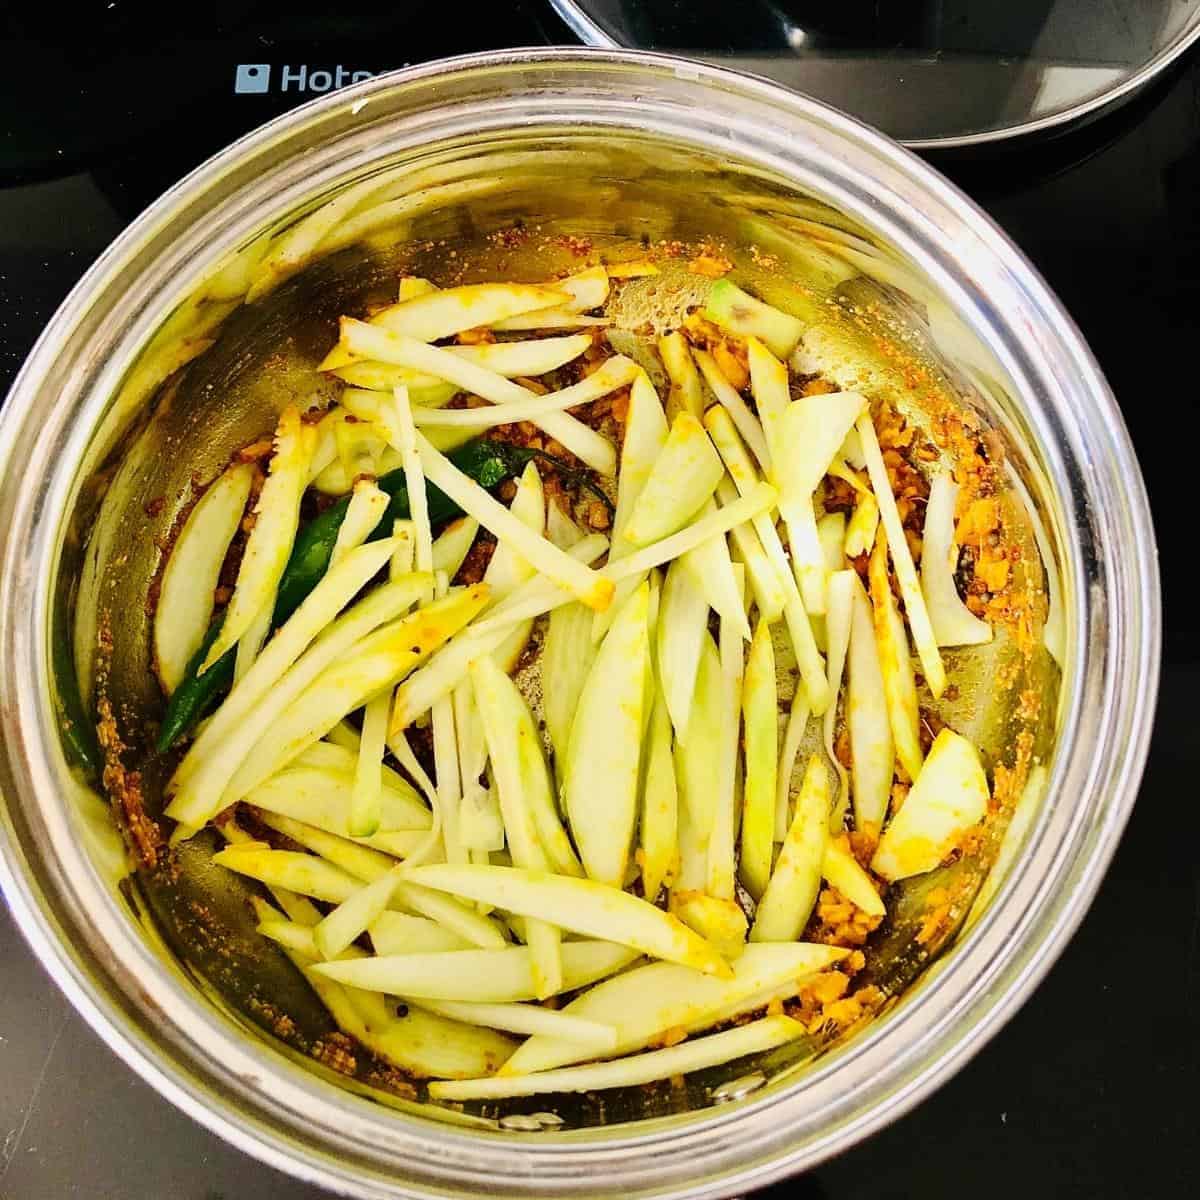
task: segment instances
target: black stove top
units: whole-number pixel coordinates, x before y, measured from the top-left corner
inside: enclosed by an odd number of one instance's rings
[[[1174,422],[1194,420],[1200,328],[1200,58],[1194,53],[1121,112],[1054,140],[933,160],[997,219],[1044,273],[1092,344],[1122,405],[1146,472],[1164,561],[1166,660],[1155,740],[1139,804],[1101,892],[1082,928],[1048,978],[1002,1033],[934,1097],[868,1142],[811,1174],[772,1188],[773,1196],[848,1198],[1170,1197],[1200,1194],[1195,1145],[1200,1005],[1199,739],[1191,725],[1200,679],[1200,614],[1185,592],[1193,572],[1176,564],[1194,549],[1193,466]],[[573,41],[542,0],[487,4],[463,0],[452,11],[424,0],[394,5],[221,2],[194,18],[196,29],[174,24],[162,3],[101,0],[70,16],[56,6],[11,6],[0,18],[8,50],[0,77],[0,385],[6,386],[55,306],[105,245],[165,187],[236,135],[353,75],[476,49]],[[313,1199],[327,1195],[263,1168],[193,1124],[132,1075],[81,1021],[40,971],[0,905],[0,1196],[6,1200]]]

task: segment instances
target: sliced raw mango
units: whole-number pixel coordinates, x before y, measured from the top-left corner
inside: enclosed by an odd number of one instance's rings
[[[602,306],[608,298],[610,288],[608,268],[601,263],[555,280],[547,281],[546,286],[566,294],[569,299],[561,306],[565,311],[583,313]]]
[[[610,603],[614,588],[613,583],[559,549],[546,539],[533,533],[524,523],[476,482],[462,472],[418,435],[418,448],[426,477],[499,539],[508,542],[539,572],[572,591],[582,602],[595,609],[603,609]]]
[[[768,511],[776,505],[778,491],[770,484],[760,483],[731,504],[719,510],[711,502],[702,509],[702,514],[678,532],[634,552],[616,562],[611,562],[603,569],[603,577],[616,582],[648,571],[705,547],[706,543],[720,543],[731,529]],[[721,606],[716,610],[723,615],[733,616],[742,605],[730,564],[719,581]],[[714,590],[706,575],[698,580],[709,593]],[[704,574],[699,564],[689,568],[698,576]],[[725,560],[729,561],[727,545],[722,552]],[[744,636],[749,637],[748,625]],[[727,599],[729,608],[724,611]]]
[[[247,795],[247,803],[316,826],[339,836],[349,837],[349,803],[354,777],[348,773],[335,773],[304,767],[294,767],[272,777]],[[429,830],[430,814],[406,783],[401,792],[386,784],[382,789],[380,800],[380,832],[408,831],[419,832]]]
[[[766,427],[774,463],[781,464],[776,482],[780,489],[780,510],[787,524],[792,560],[808,612],[824,612],[824,587],[827,567],[813,508],[813,496],[845,437],[866,405],[866,399],[860,393],[847,392],[804,397],[790,402],[779,418]]]
[[[368,931],[374,952],[378,955],[448,951],[469,948],[473,943],[430,919],[392,911],[383,911],[369,924]]]
[[[847,660],[854,606],[854,593],[858,578],[851,569],[831,573],[827,583],[826,631],[828,676],[831,695],[836,697],[840,691]],[[830,704],[823,715],[822,737],[827,757],[832,764],[838,777],[838,795],[831,813],[831,830],[836,831],[842,827],[849,802],[849,775],[836,753],[835,740],[838,706],[835,702]]]
[[[394,697],[389,736],[394,737],[431,709],[437,701],[447,695],[466,678],[471,663],[481,656],[493,654],[512,629],[508,626],[494,629],[485,635],[472,626],[453,639],[422,668],[412,674],[397,688]]]
[[[313,931],[315,945],[321,957],[327,960],[335,959],[352,944],[390,905],[397,878],[389,873],[364,886],[325,916]]]
[[[557,814],[541,749],[540,737],[526,701],[512,680],[489,659],[481,659],[472,667],[471,678],[493,768],[500,791],[501,807],[509,834],[509,844],[515,864],[535,870],[550,869],[573,876],[583,873]]]
[[[556,338],[543,338],[527,341],[489,343],[449,347],[451,352],[468,361],[509,378],[539,376],[555,370],[583,354],[593,343],[592,335],[584,333]]]
[[[383,361],[427,373],[472,394],[479,395],[493,404],[523,404],[538,398],[535,393],[496,373],[462,358],[445,349],[344,316],[341,321],[342,340],[340,344],[364,359]],[[538,417],[536,423],[584,461],[604,475],[615,471],[615,452],[612,443],[566,412],[553,411]]]
[[[271,642],[197,737],[169,784],[173,795],[167,814],[196,829],[221,808],[220,799],[229,782],[259,738],[269,731],[282,713],[325,670],[369,634],[407,609],[426,585],[429,576],[413,575],[380,587],[334,620],[314,642],[315,630],[328,621],[330,607],[335,614],[351,593],[366,581],[358,572],[383,567],[391,547],[384,541],[363,546],[324,578]]]
[[[369,698],[395,684],[474,616],[486,602],[487,588],[477,584],[435,602],[365,640],[358,650],[321,673],[259,740],[228,786],[230,797],[237,800],[291,760]],[[225,806],[218,797],[216,811]]]
[[[519,553],[511,542],[503,541],[496,546],[484,575],[484,582],[492,589],[493,603],[503,600],[535,575],[534,569]],[[544,536],[546,507],[541,477],[534,463],[529,462],[518,481],[516,493],[509,507],[509,512],[524,524],[537,536]],[[533,628],[533,621],[517,622],[493,654],[506,671],[514,668],[527,644]]]
[[[582,317],[578,315],[603,305],[609,293],[608,273],[604,266],[599,265],[560,279],[549,281],[541,286],[563,293],[566,299],[554,308],[524,314],[493,323],[492,329],[505,332],[557,328],[570,328],[602,323],[602,319]]]
[[[400,279],[397,291],[397,301],[402,303],[439,290],[430,280],[416,276],[405,276]]]
[[[959,489],[951,474],[943,470],[931,480],[924,527],[920,573],[921,584],[934,634],[939,646],[972,645],[989,642],[992,637],[992,627],[971,612],[959,596],[954,577],[957,564],[957,549],[954,539],[954,513]]]
[[[366,541],[380,523],[390,502],[390,497],[372,480],[359,480],[353,487],[346,514],[338,533],[330,560],[330,567],[336,566],[349,552]]]
[[[451,696],[444,696],[435,703],[431,711],[431,725],[435,779],[436,811],[441,815],[441,854],[437,849],[435,839],[431,837],[430,844],[411,860],[410,865],[444,856],[448,862],[468,862],[471,856],[461,837],[461,807],[462,795],[457,733]],[[445,575],[438,577],[437,595],[444,596],[447,590]]]
[[[678,791],[673,760],[671,724],[664,699],[656,691],[646,736],[645,759],[641,785],[640,846],[643,895],[652,902],[672,873],[675,864],[678,817]]]
[[[721,749],[725,718],[722,675],[719,653],[710,635],[705,630],[702,636],[695,682],[695,696],[686,735],[682,738],[677,734],[675,761],[681,803],[687,811],[696,835],[703,844],[705,860],[720,791]],[[683,885],[690,888],[703,888],[704,878],[697,881],[683,880]]]
[[[222,864],[265,883],[338,904],[360,889],[361,884],[373,882],[394,869],[393,859],[288,819],[271,817],[266,823],[313,853],[309,854],[271,850],[257,844],[229,847],[231,852],[245,856]],[[503,948],[507,941],[497,924],[453,897],[399,879],[392,894],[392,905],[406,912],[429,918],[475,945],[486,948]],[[315,882],[320,892],[298,885],[316,871]]]
[[[698,827],[687,807],[682,801],[683,780],[681,776],[681,765],[677,752],[676,763],[677,784],[680,790],[680,800],[677,819],[677,866],[670,884],[668,902],[673,903],[676,898],[684,895],[701,893],[707,881],[709,832]]]
[[[666,406],[668,416],[673,422],[682,414],[688,414],[698,421],[702,418],[705,405],[704,393],[700,377],[688,343],[683,334],[677,331],[663,336],[659,342],[659,350],[670,385]]]
[[[435,571],[442,570],[452,580],[461,567],[478,534],[479,524],[474,518],[464,516],[448,524],[433,542],[432,551],[433,567]]]
[[[548,418],[562,417],[569,409],[590,403],[631,383],[640,369],[632,360],[618,355],[606,361],[599,368],[576,383],[559,391],[540,394],[529,393],[523,398],[481,407],[428,409],[419,410],[416,417],[418,424],[424,427],[455,427],[481,429],[525,421],[543,423]],[[606,463],[612,447],[606,442],[603,456]],[[587,435],[580,432],[580,439],[588,440]],[[587,453],[580,455],[589,461]]]
[[[787,1016],[769,1016],[746,1025],[663,1049],[614,1061],[519,1076],[495,1076],[473,1080],[434,1082],[429,1085],[431,1098],[445,1100],[486,1099],[554,1092],[588,1092],[614,1087],[634,1086],[682,1075],[771,1049],[803,1035],[806,1027]]]
[[[378,832],[382,818],[382,772],[391,694],[385,690],[382,694],[375,696],[365,705],[362,732],[352,791],[350,811],[347,823],[352,837],[368,837]]]
[[[396,542],[396,547],[389,560],[388,573],[389,579],[393,581],[414,571],[415,567],[415,531],[412,521],[407,519],[395,519],[393,523],[393,537]]]
[[[546,535],[559,549],[568,550],[579,542],[585,535],[572,518],[563,508],[559,501],[551,500],[547,507]]]
[[[745,914],[736,901],[698,891],[673,891],[671,898],[671,911],[683,922],[694,930],[726,958],[733,962],[741,953],[745,945],[748,923]]]
[[[840,456],[848,462],[855,470],[860,471],[864,470],[866,465],[862,450],[861,442],[856,428],[848,433],[841,448]]]
[[[332,835],[293,819],[268,812],[260,812],[259,817],[264,825],[282,834],[314,854],[337,866],[363,882],[374,882],[383,876],[388,875],[396,864],[389,856],[370,847],[363,841],[351,841]]]
[[[508,595],[518,586],[534,575],[534,570],[510,543],[501,543],[496,546],[483,578],[492,590],[493,601],[498,601]],[[546,503],[541,477],[535,464],[529,462],[517,482],[515,494],[509,505],[509,511],[531,530],[539,535],[544,534]]]
[[[276,918],[267,918],[260,921],[256,928],[258,932],[288,950],[302,954],[312,961],[319,961],[323,956],[318,948],[314,933],[315,927],[310,927],[288,920]]]
[[[508,867],[431,865],[406,871],[404,877],[416,884],[527,916],[542,916],[550,912],[561,927],[586,936],[613,940],[654,957],[695,967],[707,974],[729,977],[729,965],[706,943],[675,918],[631,894],[592,880],[542,874]]]
[[[418,1078],[463,1079],[478,1075],[480,1070],[493,1071],[511,1055],[513,1040],[494,1030],[454,1020],[414,1007],[401,1015],[395,1015],[379,997],[339,988],[342,994],[350,997],[350,1008],[357,1019],[352,1022],[344,1015],[334,1017],[346,1032],[383,1058]],[[315,978],[310,970],[306,976],[312,984]]]
[[[940,698],[946,686],[945,670],[918,578],[872,421],[868,412],[858,418],[857,428],[871,483],[880,511],[880,520],[887,538],[892,561],[905,608],[905,612],[928,687],[935,699]]]
[[[403,1017],[395,1016],[378,996],[349,990],[319,975],[307,974],[309,982],[340,1028],[386,1060],[417,1077],[466,1078],[493,1071],[505,1061],[515,1047],[511,1040],[491,1030],[467,1025],[413,1008]],[[276,898],[295,920],[313,927],[320,919],[320,912],[304,897],[277,891]],[[277,911],[257,896],[252,901],[261,923],[270,922]],[[298,968],[306,972],[314,961],[313,955],[288,949],[287,954]],[[353,946],[345,955],[360,954]]]
[[[494,324],[491,328],[499,332],[597,329],[609,325],[611,320],[603,316],[580,314],[570,311],[564,306],[511,318]]]
[[[783,448],[780,439],[780,425],[791,401],[786,364],[758,339],[751,337],[747,343],[747,352],[751,389],[770,454],[772,479],[787,472],[789,464],[777,457]]]
[[[570,1040],[590,1053],[608,1052],[615,1043],[617,1032],[610,1026],[575,1018],[537,1004],[507,1003],[486,1003],[475,1001],[424,1000],[419,1005],[439,1015],[469,1024],[521,1034]]]
[[[748,520],[750,510],[741,509],[745,499],[739,499],[720,509],[710,499],[702,509],[702,516],[691,528],[695,528],[707,521],[721,521],[726,527],[721,532],[699,542],[681,555],[681,561],[715,612],[732,626],[743,639],[749,640],[751,633],[745,610],[743,590],[739,584],[725,533]],[[742,520],[731,519],[735,512],[746,512]]]
[[[373,476],[379,473],[382,456],[386,449],[385,442],[371,425],[345,421],[334,427],[334,439],[337,456],[337,464],[341,467],[342,477],[351,487],[356,479],[366,476]],[[386,396],[379,403],[387,403]]]
[[[746,773],[743,803],[739,873],[742,884],[756,901],[761,898],[770,875],[773,860],[778,760],[778,710],[775,659],[770,630],[766,621],[760,619],[752,641],[745,669],[742,697]]]
[[[588,877],[618,888],[623,886],[636,825],[639,767],[649,650],[648,616],[649,586],[643,583],[623,607],[601,645],[580,694],[563,771],[562,800]]]
[[[644,546],[680,530],[711,497],[724,473],[722,461],[699,420],[689,412],[681,412],[674,420],[664,446],[655,461],[621,536],[636,546]]]
[[[577,874],[579,869],[555,810],[543,767],[538,778],[526,769],[526,756],[532,748],[540,759],[537,732],[524,700],[511,680],[490,658],[484,657],[471,666],[471,680],[497,783],[501,813],[512,858],[519,867],[540,871],[551,869],[550,845]],[[560,990],[564,980],[561,952],[561,932],[554,924],[530,918],[523,934],[532,955],[534,999],[544,999]],[[535,809],[541,810],[548,838],[541,837]]]
[[[887,543],[885,537],[880,536],[870,557],[869,578],[876,639],[896,757],[910,781],[918,777],[923,759],[920,741],[920,717],[913,666],[906,632],[892,593],[887,567]]]
[[[770,459],[768,447],[761,423],[748,406],[740,394],[728,381],[711,355],[702,350],[695,350],[694,355],[706,382],[723,408],[725,414],[752,452],[764,471],[769,471]],[[708,412],[704,418],[706,427],[710,427]]]
[[[793,575],[792,566],[768,510],[753,514],[751,523],[767,557],[774,567],[780,586],[787,597],[783,612],[810,705],[817,714],[825,711],[831,697],[824,669],[806,608]],[[728,416],[724,411],[714,407],[706,414],[705,423],[743,500],[760,486],[758,475]]]
[[[536,617],[572,602],[574,598],[571,590],[545,576],[530,579],[519,587],[508,597],[497,604],[492,612],[473,626],[473,634],[480,637],[498,630],[509,630],[515,623]],[[579,563],[592,564],[609,549],[608,539],[600,534],[588,534],[564,552]]]
[[[818,522],[818,533],[827,572],[832,572],[842,569],[844,565],[844,546],[846,526],[846,519],[843,513],[837,512],[825,514]]]
[[[496,1003],[536,999],[534,960],[530,947],[513,947],[497,950],[468,950],[363,958],[318,964],[313,970],[344,985],[401,996]],[[579,941],[562,944],[562,986],[569,991],[609,975],[629,963],[636,955],[625,947],[605,942]]]
[[[371,318],[371,323],[392,333],[402,334],[424,342],[436,341],[466,330],[487,326],[515,315],[561,305],[566,298],[564,293],[549,286],[522,284],[484,283],[432,291],[381,310]]]
[[[884,916],[885,906],[870,876],[861,866],[848,849],[843,839],[833,839],[826,844],[821,869],[822,878],[844,897],[871,916]]]
[[[691,714],[702,645],[706,635],[709,612],[708,601],[683,563],[675,561],[667,569],[663,587],[657,631],[657,668],[665,703],[677,737],[681,740],[686,739]]]
[[[855,825],[861,832],[878,831],[886,815],[894,771],[895,755],[883,675],[875,633],[871,605],[860,582],[854,577],[847,667],[849,676],[845,713],[852,761],[851,772]]]
[[[396,547],[389,560],[388,569],[388,578],[392,581],[412,573],[415,569],[416,535],[412,520],[396,518],[392,525],[392,536],[396,543]],[[430,572],[434,575],[436,587],[436,572]]]
[[[721,980],[675,964],[655,963],[639,966],[601,982],[560,1010],[563,1014],[602,1023],[617,1029],[617,1043],[607,1054],[623,1055],[643,1048],[671,1030],[693,1031],[751,1010],[762,995],[786,988],[798,990],[805,980],[837,963],[849,953],[842,949],[805,943],[763,943],[747,945],[733,965],[733,979]],[[514,1058],[499,1071],[502,1076],[522,1075],[568,1065],[593,1056],[587,1049],[565,1039],[535,1036],[521,1046]]]
[[[497,788],[485,776],[488,753],[485,731],[474,698],[474,689],[468,682],[454,688],[452,699],[456,735],[458,740],[458,756],[462,797],[459,818],[459,837],[469,852],[487,852],[503,849],[505,838],[503,820]]]
[[[669,429],[660,399],[644,370],[638,374],[631,386],[617,482],[617,508],[613,532],[619,536],[623,531],[667,441]]]
[[[989,797],[987,780],[978,751],[967,739],[949,729],[943,729],[935,740],[920,773],[900,808],[885,828],[871,864],[876,873],[891,882],[933,870],[950,854],[965,833],[980,822],[986,814]]]
[[[289,769],[289,774],[294,770],[302,768],[325,773],[331,776],[352,775],[355,769],[361,737],[360,731],[347,721],[343,721],[329,731],[325,740],[315,743],[298,756]],[[416,789],[397,771],[386,765],[382,769],[385,791],[389,788],[417,798]],[[410,826],[396,826],[396,828],[407,828]],[[381,828],[392,828],[386,825]]]
[[[214,608],[213,596],[230,543],[241,522],[254,476],[254,465],[247,463],[229,468],[210,485],[189,514],[170,553],[162,577],[154,622],[154,654],[159,676],[168,694],[183,680],[187,665],[204,639]]]
[[[273,602],[277,585],[289,558],[299,521],[300,500],[308,480],[309,465],[316,447],[317,435],[314,427],[302,423],[298,409],[293,406],[283,411],[276,432],[276,448],[255,509],[256,521],[248,537],[235,587],[221,629],[200,669],[205,672],[238,641],[262,608]]]
[[[332,373],[351,386],[346,391],[357,390],[356,401],[366,401],[365,393],[390,394],[396,385],[403,384],[409,387],[415,404],[431,408],[442,407],[458,393],[459,388],[424,373],[392,364],[362,359],[338,368]],[[346,402],[344,391],[341,404],[349,411],[353,410]],[[361,403],[354,403],[353,408],[366,407]]]
[[[790,597],[787,589],[762,545],[752,522],[747,522],[730,530],[736,560],[743,564],[761,617],[772,623],[782,615]],[[724,478],[719,483],[716,494],[721,506],[725,507],[738,498],[738,492],[731,480]]]
[[[433,573],[432,546],[433,539],[423,465],[417,446],[417,435],[407,388],[399,384],[394,390],[391,400],[382,404],[379,415],[378,426],[385,434],[388,444],[401,454],[406,491],[410,499],[410,509],[414,540],[415,564],[419,571]],[[436,587],[421,598],[427,602],[435,593]]]
[[[455,638],[424,667],[416,671],[397,688],[394,700],[391,729],[394,736],[430,709],[436,701],[450,692],[464,679],[472,661],[483,654],[493,654],[509,637],[514,623],[536,616],[571,602],[571,593],[540,576],[528,581],[495,606],[489,616],[473,622],[469,628]],[[581,563],[593,563],[607,548],[608,542],[601,534],[587,535],[564,553]]]
[[[879,509],[874,497],[869,491],[859,492],[854,511],[845,531],[844,552],[847,557],[855,558],[870,551],[875,541],[879,518]]]
[[[815,905],[820,886],[822,862],[829,837],[828,820],[830,803],[828,771],[820,756],[814,755],[810,758],[796,803],[796,810],[767,887],[758,906],[750,937],[754,942],[787,941],[799,938]]]
[[[722,328],[740,337],[756,337],[778,358],[786,360],[796,348],[805,330],[800,321],[752,296],[728,279],[720,279],[712,286],[703,312],[706,317]]]
[[[212,861],[218,865],[266,884],[330,903],[341,904],[362,889],[362,881],[336,865],[314,855],[294,851],[274,850],[259,843],[249,843],[244,845],[230,846],[214,855]]]
[[[594,613],[582,604],[576,602],[556,608],[550,615],[540,660],[544,714],[560,771],[566,760],[570,735],[580,696],[594,660],[596,648],[592,635]]]
[[[741,630],[722,618],[719,630],[719,655],[721,675],[719,752],[714,815],[709,841],[706,892],[717,900],[733,902],[735,895],[737,828],[739,813],[737,800],[741,705],[744,670],[744,651]],[[737,567],[740,585],[741,568]]]

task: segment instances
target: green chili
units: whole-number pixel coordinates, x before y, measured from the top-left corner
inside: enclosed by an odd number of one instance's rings
[[[201,675],[199,670],[220,628],[224,615],[216,617],[199,649],[187,665],[184,677],[169,699],[157,745],[164,752],[195,725],[232,686],[237,647],[232,648]],[[349,503],[349,497],[344,497],[298,531],[290,557],[279,584],[273,619],[275,628],[287,620],[327,571],[339,530]],[[582,473],[542,451],[487,439],[475,439],[448,455],[457,468],[483,487],[491,489],[506,479],[516,476],[534,457],[548,462],[578,485],[594,493],[607,504],[607,497]],[[409,504],[403,469],[385,474],[376,482],[392,498],[370,540],[389,535],[394,520],[409,517]],[[427,491],[430,523],[437,526],[460,514],[461,509],[432,484]]]
[[[69,761],[80,768],[88,779],[98,778],[103,768],[103,758],[94,726],[87,718],[80,694],[74,663],[72,659],[70,638],[60,630],[56,630],[52,639],[52,664],[54,676],[54,692],[57,721]]]
[[[232,685],[236,661],[236,647],[232,648],[201,675],[199,670],[220,630],[225,615],[221,614],[213,620],[201,644],[186,666],[184,677],[169,698],[157,744],[159,751],[165,751],[181,736],[196,725],[210,709],[215,701],[226,693]]]

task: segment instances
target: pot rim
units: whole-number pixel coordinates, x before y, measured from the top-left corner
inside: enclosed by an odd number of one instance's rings
[[[172,1103],[239,1148],[298,1177],[358,1196],[441,1196],[481,1189],[516,1195],[594,1194],[596,1178],[621,1195],[717,1196],[751,1188],[817,1163],[906,1111],[980,1048],[1045,974],[1088,908],[1129,814],[1148,749],[1158,679],[1161,620],[1156,552],[1144,485],[1116,402],[1074,325],[1029,263],[980,209],[915,156],[853,119],[766,81],[668,55],[573,48],[500,51],[448,59],[385,75],[308,103],[242,138],[187,176],[140,216],[94,264],[52,318],[15,382],[0,422],[0,468],[21,460],[24,488],[7,468],[0,476],[3,581],[0,587],[0,720],[3,730],[4,839],[0,839],[0,880],[18,925],[60,988],[111,1048]],[[836,203],[913,258],[995,352],[1030,406],[1024,413],[1058,488],[1068,574],[1089,584],[1073,588],[1071,653],[1062,685],[1069,704],[1048,793],[1074,796],[1073,806],[1046,803],[1019,863],[953,956],[889,1013],[796,1081],[745,1101],[695,1115],[560,1135],[472,1133],[399,1114],[326,1085],[287,1057],[249,1040],[145,944],[77,844],[75,821],[59,795],[64,769],[44,685],[50,573],[72,482],[61,464],[76,463],[128,358],[57,365],[73,338],[96,326],[98,306],[126,275],[153,277],[162,296],[185,293],[211,262],[264,220],[261,159],[281,150],[274,205],[380,157],[349,119],[378,100],[450,79],[535,70],[548,72],[546,89],[516,93],[488,129],[545,123],[654,133],[785,173],[821,193],[817,169],[842,170]],[[408,118],[408,145],[448,136],[467,116],[435,104]],[[142,309],[128,312],[122,350],[143,342],[167,308],[143,299]],[[54,382],[88,397],[70,428],[62,402],[38,409],[40,392]],[[604,72],[626,73],[635,95],[602,104],[587,86]],[[706,112],[635,92],[640,80],[646,90],[704,93]],[[784,120],[807,138],[803,164],[777,145]],[[387,1158],[413,1172],[404,1181],[387,1172]],[[1108,746],[1114,760],[1102,764],[1089,748]],[[337,136],[305,144],[325,123]],[[223,217],[225,224],[198,229],[201,217]]]

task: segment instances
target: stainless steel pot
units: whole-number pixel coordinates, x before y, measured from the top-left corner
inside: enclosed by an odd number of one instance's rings
[[[536,1195],[719,1196],[760,1185],[837,1152],[914,1104],[994,1033],[1047,970],[1092,898],[1131,807],[1147,749],[1157,683],[1160,618],[1154,539],[1138,467],[1111,394],[1075,328],[1026,261],[979,210],[918,160],[855,121],[767,83],[663,56],[559,50],[484,55],[415,68],[316,101],[253,133],[190,175],[140,218],[88,273],[51,322],[16,383],[0,423],[2,592],[0,596],[0,718],[3,722],[3,886],[16,918],[58,984],[112,1047],[163,1094],[220,1135],[275,1166],[357,1196]],[[372,267],[414,240],[440,261],[521,216],[572,237],[726,237],[783,258],[785,270],[821,274],[823,260],[804,239],[812,219],[844,234],[871,303],[891,311],[947,383],[976,405],[1005,446],[1011,482],[1056,588],[1051,637],[1062,679],[1038,734],[1051,771],[1046,798],[1017,859],[986,906],[935,966],[866,1029],[808,1064],[777,1058],[762,1064],[765,1087],[691,1086],[668,1105],[619,1108],[562,1132],[533,1133],[467,1117],[454,1125],[414,1103],[358,1095],[251,1029],[219,987],[180,966],[144,919],[102,811],[69,765],[61,719],[72,632],[85,694],[93,672],[88,623],[110,582],[149,568],[111,546],[147,544],[133,500],[156,496],[155,483],[222,459],[280,398],[267,387],[242,392],[201,354],[188,396],[191,441],[146,439],[173,401],[159,386],[177,368],[254,317],[239,274],[264,231],[278,230],[381,167],[401,181],[389,224],[363,229],[366,248],[336,250],[305,267],[310,280],[370,282]],[[115,528],[107,498],[129,493]]]

